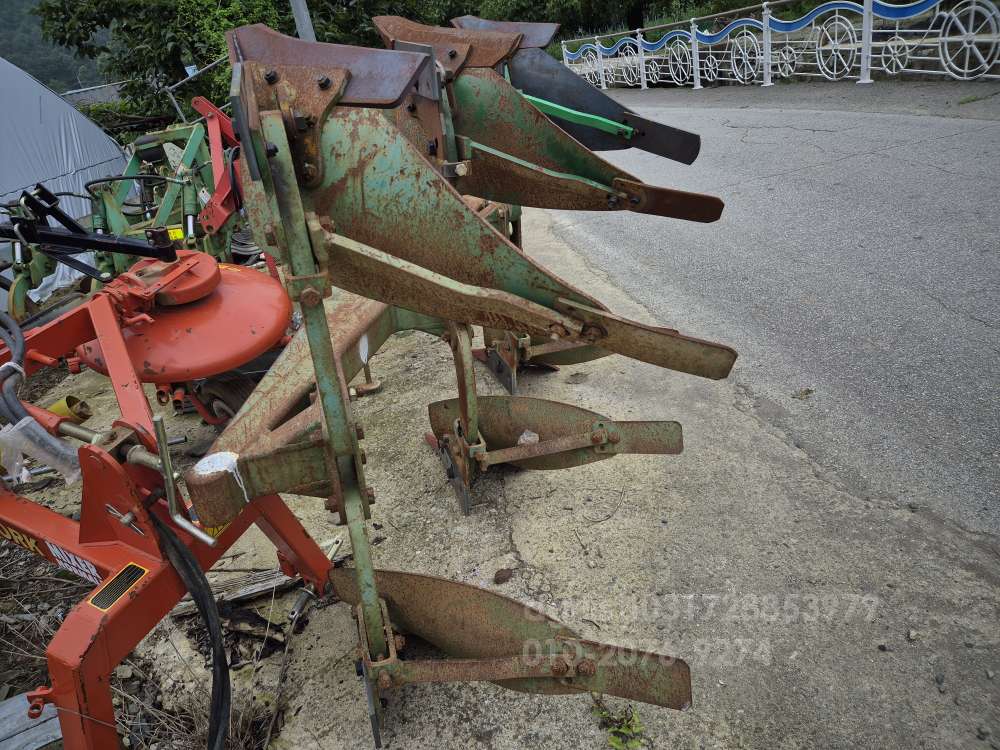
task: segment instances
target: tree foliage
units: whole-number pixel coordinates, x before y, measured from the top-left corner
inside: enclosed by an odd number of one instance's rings
[[[27,71],[37,79],[57,92],[99,84],[103,82],[95,60],[76,58],[71,50],[53,44],[43,39],[38,19],[32,12],[38,0],[3,0],[4,23],[0,25],[0,55],[10,62]]]
[[[106,74],[117,80],[128,80],[122,92],[135,111],[153,114],[169,111],[169,101],[156,88],[184,79],[186,65],[201,68],[226,54],[225,32],[237,26],[262,22],[281,32],[294,35],[294,24],[288,0],[40,0],[37,10],[45,37],[74,51],[79,56],[98,60]],[[547,20],[562,23],[567,34],[582,29],[624,25],[644,4],[638,0],[615,3],[593,0],[311,0],[310,8],[318,40],[381,47],[381,42],[370,18],[379,15],[400,15],[425,24],[448,25],[448,18],[469,13],[500,20]],[[228,66],[222,66],[178,90],[178,98],[187,101],[199,94],[217,102],[223,99],[228,89]]]

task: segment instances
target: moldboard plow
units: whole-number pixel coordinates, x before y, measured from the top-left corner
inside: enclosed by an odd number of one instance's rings
[[[381,745],[381,697],[412,682],[490,681],[515,690],[556,695],[592,691],[677,709],[691,705],[690,669],[679,658],[583,640],[571,628],[524,604],[490,591],[428,575],[375,569],[367,529],[375,494],[365,479],[364,429],[352,413],[350,382],[395,332],[415,329],[446,340],[453,354],[459,397],[429,405],[431,437],[465,514],[475,505],[475,477],[498,463],[540,470],[571,468],[625,453],[672,454],[682,451],[681,425],[668,421],[621,421],[571,405],[517,396],[477,396],[472,325],[491,332],[483,359],[496,361],[511,341],[541,363],[582,362],[615,353],[679,372],[715,379],[727,377],[737,354],[730,348],[624,318],[535,262],[520,249],[516,206],[635,211],[694,221],[718,219],[723,204],[715,198],[650,186],[598,158],[513,86],[519,55],[540,51],[548,25],[517,25],[513,30],[460,18],[462,29],[432,29],[384,17],[375,21],[392,49],[376,50],[299,41],[255,25],[230,32],[231,98],[246,216],[257,244],[280,259],[284,291],[301,309],[302,325],[204,458],[183,476],[188,498],[179,496],[161,421],[151,418],[135,369],[156,369],[158,361],[135,360],[135,339],[175,339],[190,316],[202,321],[204,339],[238,351],[213,355],[216,369],[255,355],[242,322],[234,329],[224,300],[206,314],[205,305],[219,293],[217,261],[201,252],[173,255],[154,231],[152,249],[135,248],[139,240],[104,237],[107,251],[151,256],[146,265],[113,281],[82,308],[24,336],[8,329],[1,358],[31,371],[66,357],[85,341],[97,338],[123,414],[111,434],[82,435],[83,515],[78,525],[7,491],[0,492],[0,521],[52,560],[52,544],[96,566],[100,589],[74,610],[48,650],[53,686],[34,692],[33,711],[50,701],[58,705],[68,747],[110,747],[117,741],[106,676],[184,592],[202,590],[202,572],[253,522],[275,543],[283,570],[301,575],[315,593],[331,592],[354,608],[359,636],[358,663],[377,747]],[[279,492],[318,497],[347,527],[354,565],[333,567],[280,500]],[[33,406],[41,443],[81,434]],[[446,659],[401,659],[407,633],[432,643]],[[274,346],[290,310],[275,307],[268,343]],[[0,368],[4,395],[22,375]],[[222,279],[234,283],[253,269],[223,270]],[[677,156],[684,133],[662,148]],[[213,692],[213,706],[229,694],[227,683]],[[119,579],[127,568],[134,579],[124,589]],[[280,282],[259,273],[271,292]],[[519,359],[502,360],[515,375]],[[569,97],[563,107],[587,104]]]

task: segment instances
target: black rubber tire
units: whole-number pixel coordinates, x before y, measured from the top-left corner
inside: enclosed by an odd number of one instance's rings
[[[252,379],[238,373],[227,373],[206,379],[199,389],[199,399],[217,416],[226,416],[230,418],[235,415],[250,396],[257,385]],[[220,431],[224,428],[226,423],[216,426]]]

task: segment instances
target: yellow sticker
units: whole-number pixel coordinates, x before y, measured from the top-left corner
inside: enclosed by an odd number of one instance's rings
[[[184,234],[184,230],[178,227],[179,228],[168,228],[168,236],[170,240],[183,240],[185,235]]]
[[[202,527],[204,531],[212,537],[218,539],[222,534],[228,527],[231,523],[227,523],[219,526],[206,527]]]
[[[0,539],[6,540],[18,545],[29,551],[39,555],[43,554],[38,547],[38,542],[39,541],[16,529],[12,528],[0,523]]]

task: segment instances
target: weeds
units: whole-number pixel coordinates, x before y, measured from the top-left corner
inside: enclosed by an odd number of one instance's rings
[[[595,695],[593,699],[592,713],[599,722],[599,726],[607,732],[607,744],[615,750],[639,750],[647,741],[644,735],[644,729],[637,710],[629,703],[620,711],[615,711],[607,706],[602,698]]]

